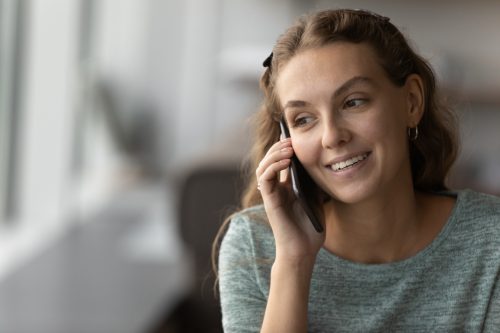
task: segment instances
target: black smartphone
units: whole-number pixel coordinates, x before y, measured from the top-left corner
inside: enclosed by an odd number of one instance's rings
[[[297,199],[317,232],[323,232],[324,230],[320,218],[323,214],[319,210],[319,195],[317,186],[298,159],[294,153],[291,159],[291,163],[289,168],[293,191]],[[281,118],[280,123],[281,133],[285,138],[289,138],[290,136],[289,130],[284,118]]]

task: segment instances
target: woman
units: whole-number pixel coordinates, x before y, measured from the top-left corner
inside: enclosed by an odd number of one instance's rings
[[[453,113],[438,100],[433,72],[427,63],[412,50],[399,30],[386,18],[366,11],[350,10],[329,10],[303,17],[280,37],[265,65],[261,86],[265,93],[264,105],[257,117],[257,139],[253,150],[255,176],[250,180],[243,202],[244,210],[232,216],[220,248],[219,261],[220,293],[225,332],[458,332],[500,331],[500,202],[498,198],[469,191],[448,191],[444,181],[457,153],[457,138]],[[298,206],[292,192],[288,172],[291,157],[295,154],[318,187],[324,232],[318,234]],[[291,139],[280,139],[279,122],[282,117],[290,128]]]

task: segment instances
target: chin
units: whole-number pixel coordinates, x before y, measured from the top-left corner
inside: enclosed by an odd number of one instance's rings
[[[335,201],[337,201],[346,204],[354,204],[362,202],[367,200],[371,197],[377,195],[376,187],[372,186],[368,186],[364,185],[365,186],[360,186],[345,188],[338,188],[334,190],[332,189],[327,189],[326,194]]]
[[[335,195],[331,197],[336,201],[345,204],[355,204],[364,201],[365,198],[366,200],[366,197],[359,195]]]

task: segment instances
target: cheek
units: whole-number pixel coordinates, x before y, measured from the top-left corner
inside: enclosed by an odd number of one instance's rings
[[[376,107],[376,111],[372,113],[361,122],[359,124],[360,133],[365,133],[371,137],[379,140],[390,139],[399,139],[404,138],[404,134],[406,133],[406,121],[404,117],[405,111],[399,100],[391,104],[387,103],[381,103]]]
[[[294,151],[296,155],[303,165],[307,167],[316,163],[319,159],[321,152],[321,145],[317,141],[313,135],[300,135],[292,138],[292,144]]]
[[[385,116],[375,117],[368,123],[364,127],[363,131],[370,140],[375,143],[379,143],[383,148],[385,154],[390,154],[391,157],[402,156],[407,152],[406,125],[399,115],[393,114],[390,116]],[[387,158],[390,156],[384,156]]]
[[[391,136],[390,132],[392,131],[390,124],[382,122],[378,119],[372,119],[368,121],[358,125],[358,135],[366,139],[366,141],[373,143],[382,142],[388,139],[389,136]]]

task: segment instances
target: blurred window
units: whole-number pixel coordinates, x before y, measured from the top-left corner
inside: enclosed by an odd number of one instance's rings
[[[0,224],[5,222],[14,214],[15,206],[15,170],[18,169],[15,164],[16,160],[16,142],[20,112],[19,103],[20,74],[21,66],[20,61],[22,52],[24,16],[24,0],[0,0]]]

